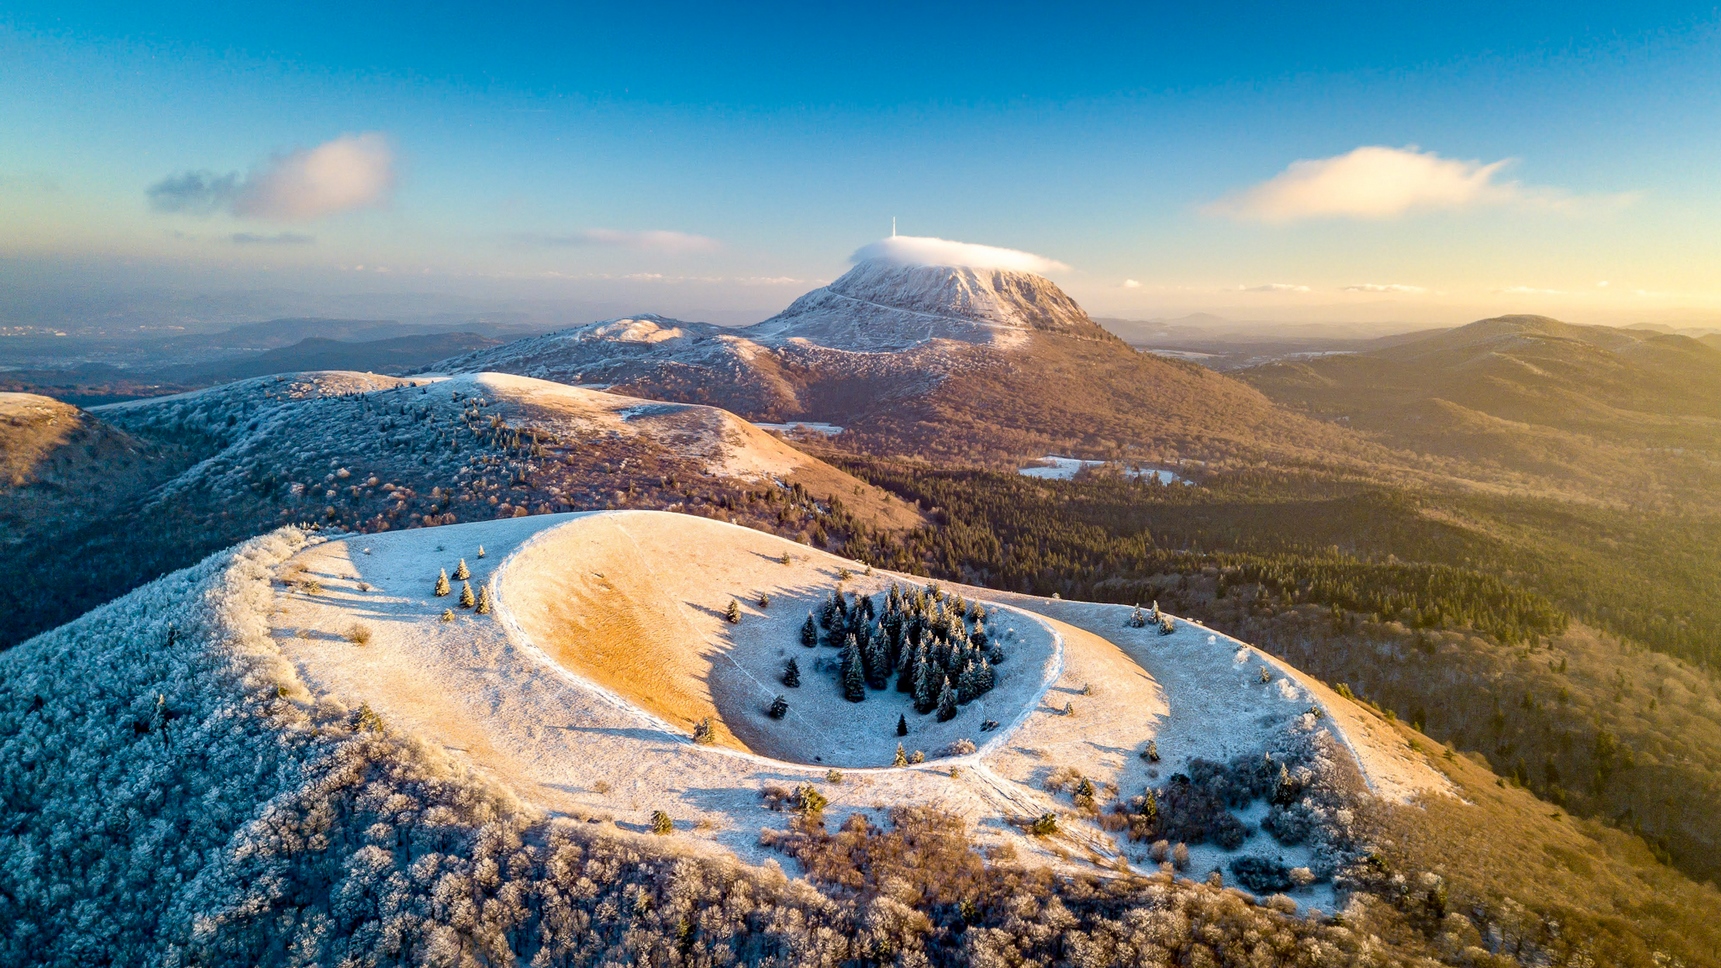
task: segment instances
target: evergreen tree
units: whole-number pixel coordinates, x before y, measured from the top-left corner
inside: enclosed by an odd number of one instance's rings
[[[471,608],[475,606],[476,600],[469,582],[463,582],[462,592],[460,594],[458,603],[461,608]]]
[[[738,603],[735,599],[731,599],[725,611],[725,618],[731,624],[738,624],[741,620],[741,611]]]
[[[476,614],[490,614],[492,607],[491,600],[487,584],[480,587],[478,598],[475,607]]]
[[[956,717],[958,711],[956,693],[952,687],[947,676],[943,681],[937,704],[937,721],[946,722]]]
[[[889,683],[890,667],[888,659],[888,651],[885,636],[876,629],[869,640],[866,658],[866,678],[868,686],[874,689],[884,689]]]
[[[983,695],[993,689],[996,683],[995,673],[990,663],[982,656],[975,671],[975,696]]]
[[[851,634],[842,656],[841,674],[844,698],[851,702],[862,702],[866,697],[866,684],[864,676],[863,662],[858,644]]]
[[[466,580],[470,578],[471,574],[463,558],[459,559],[457,568],[453,576],[454,580]]]
[[[908,727],[906,721],[905,715],[899,714],[899,721],[896,728],[896,735],[902,737],[908,735]],[[902,749],[899,743],[898,751],[899,757],[902,753]]]
[[[836,593],[832,592],[827,598],[821,608],[819,618],[819,625],[826,630],[833,630],[838,614],[838,606]]]
[[[983,650],[986,646],[989,640],[988,634],[983,620],[977,622],[974,631],[970,634],[969,639],[970,643],[975,647]]]
[[[439,571],[439,576],[435,584],[434,591],[434,595],[438,597],[448,596],[451,592],[451,588],[447,574],[445,569]]]
[[[797,688],[800,684],[800,676],[798,664],[794,658],[790,658],[781,680],[783,685],[793,688]]]
[[[789,706],[785,696],[779,694],[774,699],[769,707],[768,714],[772,719],[780,720],[784,718],[788,712]]]
[[[482,559],[486,557],[486,552],[483,546],[479,545],[477,552],[477,558]]]
[[[932,711],[938,704],[937,683],[940,679],[935,679],[935,670],[936,666],[929,661],[917,663],[913,703],[917,713],[924,714]]]
[[[813,613],[809,610],[806,622],[801,629],[800,640],[802,645],[808,647],[815,647],[818,641],[818,632]]]
[[[1147,616],[1138,602],[1132,611],[1128,621],[1128,626],[1134,628],[1142,628],[1146,627],[1148,620]]]
[[[974,667],[971,663],[961,666],[956,679],[957,702],[961,704],[965,704],[973,700],[977,694],[974,673]]]
[[[904,647],[902,660],[899,664],[896,682],[896,692],[911,694],[915,691],[916,678],[924,659],[924,651],[919,649],[911,650]]]
[[[901,743],[899,743],[896,749],[895,756],[893,762],[893,767],[904,767],[909,765],[909,759]]]

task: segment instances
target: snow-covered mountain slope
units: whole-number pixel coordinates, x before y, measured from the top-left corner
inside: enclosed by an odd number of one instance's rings
[[[1256,460],[1345,451],[1344,431],[1279,410],[1259,392],[1211,371],[1135,351],[1100,327],[1051,281],[1032,273],[994,268],[910,265],[875,259],[862,262],[830,285],[806,294],[782,313],[754,326],[734,330],[647,316],[608,321],[472,353],[436,364],[437,372],[506,371],[577,384],[597,384],[640,397],[716,404],[754,421],[822,421],[847,428],[851,444],[877,452],[932,456],[958,450],[963,461],[1005,461],[1052,452],[1128,450],[1145,459]]]
[[[766,344],[801,338],[821,346],[854,351],[895,351],[940,339],[1013,348],[1025,345],[1028,331],[1048,331],[1085,338],[1104,338],[1108,336],[1079,306],[1050,280],[1032,273],[1004,269],[951,266],[906,265],[873,258],[860,263],[833,283],[802,296],[782,313],[744,331],[751,337]]]
[[[445,380],[322,372],[247,380],[186,394],[106,406],[80,417],[115,440],[139,441],[173,459],[136,462],[129,472],[112,453],[113,467],[84,466],[79,487],[0,489],[0,521],[17,521],[8,538],[44,550],[27,575],[0,592],[0,601],[40,601],[44,607],[6,610],[42,624],[8,630],[7,644],[72,616],[142,581],[281,523],[309,522],[373,531],[548,512],[614,507],[672,508],[733,518],[791,534],[837,541],[857,522],[894,531],[921,522],[915,510],[724,411],[704,406],[644,400],[506,374],[463,374]],[[93,510],[86,499],[123,473],[126,487]],[[835,494],[843,499],[840,514],[827,501]]]
[[[1127,797],[1178,773],[1202,776],[1201,761],[1254,768],[1268,755],[1314,800],[1363,796],[1363,785],[1393,802],[1450,789],[1444,777],[1388,730],[1364,730],[1366,714],[1263,652],[1176,619],[1174,634],[1128,627],[1129,608],[1046,601],[960,586],[944,589],[986,609],[984,624],[1002,650],[996,688],[956,708],[951,719],[921,713],[889,683],[846,701],[837,667],[841,649],[801,643],[801,626],[838,586],[884,605],[892,583],[914,594],[919,582],[734,525],[654,512],[602,512],[353,537],[321,544],[290,562],[272,608],[275,640],[313,690],[374,710],[385,720],[460,755],[523,798],[548,809],[644,827],[654,810],[665,810],[692,838],[756,861],[764,857],[758,830],[785,825],[770,792],[844,771],[843,782],[824,787],[831,823],[857,811],[880,823],[891,807],[936,803],[963,816],[983,841],[1053,858],[1060,847],[1106,865],[1121,860],[1153,868],[1146,843],[1122,844],[1047,777],[1086,777],[1099,798]],[[1262,833],[1233,845],[1192,847],[1201,870],[1259,853],[1323,875],[1341,863],[1343,833],[1281,843]],[[432,593],[436,577],[463,559],[494,608],[478,615]],[[1043,841],[1024,827],[1047,812],[1060,816],[1061,836]],[[1331,895],[1317,883],[1297,896],[1320,905]],[[926,762],[892,766],[897,744]],[[800,666],[798,686],[780,681],[790,658]],[[1258,823],[1269,805],[1262,799],[1241,811]],[[712,727],[709,746],[692,739],[702,720]],[[769,712],[779,694],[787,703],[780,719]],[[353,646],[355,622],[370,636]]]
[[[506,372],[574,385],[604,388],[650,398],[712,403],[755,417],[764,414],[792,414],[798,409],[797,388],[772,352],[736,331],[704,323],[691,323],[648,314],[599,322],[524,339],[445,360],[429,369],[439,373]]]
[[[111,405],[95,411],[104,419],[143,437],[190,436],[208,442],[209,456],[152,495],[158,503],[201,491],[279,498],[284,520],[332,519],[353,526],[394,527],[631,503],[643,491],[676,490],[675,481],[728,480],[732,487],[777,487],[799,482],[808,487],[852,491],[858,482],[720,409],[651,401],[507,374],[489,373],[415,379],[334,372],[250,380],[177,396]]]

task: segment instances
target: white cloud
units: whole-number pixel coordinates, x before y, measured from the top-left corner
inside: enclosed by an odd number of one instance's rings
[[[851,262],[856,263],[876,259],[907,265],[932,266],[959,266],[1002,269],[1043,274],[1068,270],[1068,266],[1055,260],[1024,251],[953,241],[930,237],[893,236],[857,249],[851,256]]]
[[[1423,293],[1427,291],[1424,287],[1401,284],[1383,284],[1366,283],[1343,286],[1341,291],[1386,294],[1412,294]]]
[[[1411,147],[1362,146],[1339,156],[1294,161],[1285,171],[1266,181],[1227,196],[1207,206],[1205,212],[1238,219],[1279,223],[1312,218],[1383,219],[1418,211],[1509,205],[1565,210],[1596,202],[1615,206],[1632,200],[1632,195],[1598,196],[1581,200],[1560,189],[1528,186],[1496,178],[1513,159],[1485,163],[1446,158]]]
[[[1269,283],[1253,286],[1235,286],[1226,291],[1241,292],[1278,293],[1305,293],[1311,291],[1309,286],[1283,283]]]
[[[517,234],[514,239],[518,244],[536,247],[604,247],[673,253],[709,252],[720,248],[720,243],[714,239],[694,234],[666,230],[628,231],[598,228],[561,235],[549,235],[530,233]]]
[[[1124,289],[1136,289],[1141,288],[1142,284],[1138,281],[1133,279],[1125,279],[1121,285]]]
[[[393,149],[385,135],[375,132],[345,135],[318,146],[281,155],[254,169],[243,180],[237,172],[188,171],[166,177],[146,190],[152,208],[161,212],[207,216],[223,211],[242,218],[301,221],[354,210],[387,205],[395,182]]]
[[[373,132],[345,135],[311,149],[297,151],[273,159],[267,166],[252,172],[232,205],[234,213],[240,216],[287,220],[307,220],[342,212],[386,205],[395,184],[393,149],[385,135]]]

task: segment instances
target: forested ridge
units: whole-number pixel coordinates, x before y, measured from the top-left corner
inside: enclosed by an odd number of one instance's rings
[[[849,457],[843,467],[934,512],[937,524],[895,541],[878,538],[869,549],[882,563],[931,569],[937,576],[1036,594],[1123,601],[1102,584],[1122,578],[1210,571],[1219,577],[1221,593],[1230,584],[1261,583],[1292,604],[1309,602],[1421,628],[1471,628],[1509,644],[1557,634],[1572,616],[1682,659],[1714,668],[1721,658],[1721,521],[1698,516],[1677,519],[1531,499],[1434,494],[1302,473],[1255,471],[1210,476],[1193,488],[1101,473],[1072,481],[1042,480],[976,469],[930,470],[922,465]]]

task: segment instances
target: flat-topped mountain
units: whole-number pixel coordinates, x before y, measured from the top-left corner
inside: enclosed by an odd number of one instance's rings
[[[1228,377],[1199,367],[1134,351],[1095,322],[1051,280],[1022,268],[918,263],[872,257],[763,322],[737,330],[645,314],[587,325],[451,358],[431,367],[435,372],[509,372],[571,384],[601,386],[638,396],[718,405],[750,419],[816,421],[844,427],[852,444],[879,453],[960,455],[964,459],[1000,462],[1051,453],[1225,462],[1348,451],[1344,432],[1282,412],[1256,391]]]
[[[907,265],[884,259],[868,259],[832,283],[801,296],[783,312],[744,331],[753,339],[768,343],[801,338],[828,348],[864,351],[904,349],[937,339],[1011,347],[1024,346],[1027,333],[1035,330],[1096,339],[1113,339],[1052,281],[1034,273],[990,267]]]

